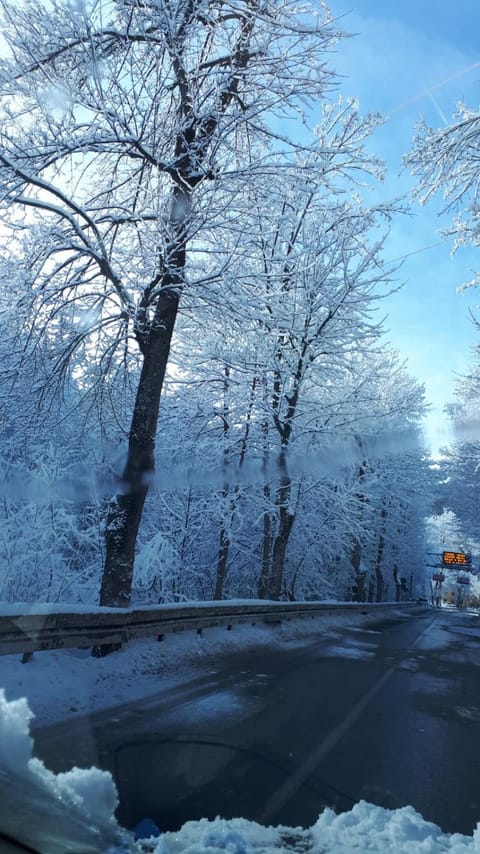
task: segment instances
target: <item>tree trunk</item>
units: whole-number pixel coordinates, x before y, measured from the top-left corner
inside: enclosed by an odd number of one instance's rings
[[[269,586],[269,598],[275,600],[279,599],[283,588],[285,561],[289,537],[293,525],[294,517],[287,508],[282,506],[279,511],[279,523],[278,532],[275,538],[273,546],[272,571]]]
[[[401,583],[398,576],[398,566],[394,563],[393,572],[393,576],[395,587],[395,601],[400,603],[401,599],[401,595],[402,591],[401,587]]]
[[[185,556],[187,543],[187,537],[189,525],[190,517],[190,513],[192,498],[192,487],[190,487],[188,492],[186,508],[185,513],[185,520],[183,528],[183,533],[181,545],[180,550],[180,569],[181,579],[184,575],[185,560]]]
[[[362,550],[361,541],[355,536],[351,558],[355,579],[356,592],[353,597],[353,601],[361,602],[365,602],[367,598],[366,583],[366,572],[361,572],[361,564]],[[358,512],[359,522],[362,519],[367,499],[363,492],[359,491],[356,495],[359,505],[359,514]],[[360,488],[364,481],[367,469],[367,462],[365,459],[360,465],[358,471],[358,479]],[[363,444],[361,438],[356,435],[355,439],[361,451],[363,452]]]
[[[127,460],[122,478],[122,490],[111,500],[106,527],[106,555],[100,593],[100,604],[117,607],[128,607],[130,603],[136,540],[144,505],[154,468],[155,442],[160,398],[169,356],[170,346],[179,304],[179,292],[170,287],[162,293],[156,308],[156,315],[159,319],[151,324],[148,338],[143,347],[143,363],[136,396],[130,429]]]
[[[214,595],[214,600],[222,600],[224,592],[224,585],[226,578],[228,557],[230,545],[230,541],[222,522],[220,537],[220,542],[217,566],[216,581]]]
[[[269,447],[269,423],[266,417],[262,423],[263,459],[263,499],[264,503],[263,522],[262,553],[262,557],[261,570],[258,582],[258,597],[261,599],[267,599],[269,588],[269,581],[271,569],[272,533],[272,520],[270,511],[271,495],[270,485],[268,481]],[[268,388],[266,375],[264,373],[262,378],[263,398],[263,402],[266,407],[268,398]]]
[[[290,510],[291,494],[291,479],[287,470],[285,449],[281,449],[279,460],[279,468],[281,472],[280,486],[276,503],[278,510],[278,528],[273,544],[272,569],[268,587],[268,597],[274,600],[279,600],[283,588],[285,561],[288,543],[295,516]]]
[[[384,590],[384,581],[381,564],[383,550],[384,544],[384,538],[382,534],[380,536],[379,544],[377,552],[377,559],[375,565],[376,591],[376,602],[383,602]]]
[[[263,514],[263,528],[262,551],[262,563],[258,586],[258,598],[265,599],[268,594],[271,565],[272,533],[272,523],[270,513],[267,506]],[[270,498],[270,488],[268,484],[265,484],[263,490],[264,497],[268,505]]]
[[[224,520],[222,519],[220,530],[219,552],[218,553],[216,578],[214,594],[214,600],[222,600],[224,593],[224,586],[227,575],[227,568],[230,545],[230,537],[227,531]],[[234,503],[233,499],[230,503],[229,513],[233,519]],[[228,491],[224,489],[223,496],[225,500],[227,497]]]
[[[215,600],[223,599],[225,582],[227,577],[228,567],[228,560],[231,542],[231,535],[227,531],[224,515],[221,522],[219,547],[214,595]],[[254,375],[251,386],[249,406],[247,413],[244,432],[240,449],[238,469],[242,469],[246,456],[257,381],[256,375]],[[229,410],[226,400],[226,396],[229,389],[230,367],[224,364],[224,401],[222,418],[223,422],[223,437],[226,442],[229,432]],[[229,529],[231,530],[234,520],[236,504],[240,491],[238,483],[228,505]],[[224,453],[224,465],[227,470],[230,455],[229,448],[225,444]],[[223,498],[225,503],[229,493],[228,483],[224,483]]]
[[[379,602],[383,601],[384,589],[384,580],[382,570],[382,563],[385,541],[386,518],[387,514],[385,507],[383,507],[381,513],[382,524],[380,531],[376,557],[374,569],[377,587],[376,592],[376,601]]]
[[[354,570],[356,591],[353,597],[353,601],[361,602],[365,602],[367,597],[365,582],[366,582],[366,573],[360,570],[361,560],[361,542],[356,538],[354,545],[351,558],[351,562]]]

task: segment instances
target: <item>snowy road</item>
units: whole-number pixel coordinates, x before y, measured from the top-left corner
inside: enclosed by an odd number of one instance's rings
[[[176,828],[188,819],[204,816],[242,816],[263,822],[310,826],[325,804],[347,810],[360,798],[391,808],[411,804],[448,832],[471,833],[480,817],[480,618],[472,614],[444,610],[361,628],[347,628],[287,651],[236,652],[217,670],[207,672],[170,692],[111,712],[50,727],[35,734],[36,750],[53,770],[94,762],[112,771],[121,793],[120,821],[131,827],[142,817],[150,816],[163,828]]]

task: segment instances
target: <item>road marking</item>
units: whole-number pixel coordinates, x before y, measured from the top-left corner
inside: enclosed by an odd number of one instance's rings
[[[339,742],[357,720],[372,700],[396,671],[398,664],[394,664],[382,675],[356,704],[342,721],[334,727],[310,755],[290,776],[286,782],[282,784],[266,803],[257,820],[261,823],[268,824],[272,816],[283,806],[305,781],[320,762]],[[434,617],[410,646],[409,650],[415,648],[436,619]]]

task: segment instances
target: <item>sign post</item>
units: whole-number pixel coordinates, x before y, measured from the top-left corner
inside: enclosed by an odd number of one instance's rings
[[[459,607],[463,607],[468,595],[468,588],[470,584],[470,574],[476,575],[479,570],[474,569],[472,563],[472,554],[465,552],[449,551],[445,550],[441,554],[435,553],[428,553],[428,556],[436,558],[435,562],[426,564],[434,570],[430,579],[431,589],[432,605],[440,607],[442,602],[442,585],[446,578],[445,574],[445,570],[456,571],[463,574],[458,574],[456,580],[457,586],[456,599],[455,604]]]

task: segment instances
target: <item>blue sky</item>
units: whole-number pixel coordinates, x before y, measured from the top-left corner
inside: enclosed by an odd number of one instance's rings
[[[330,0],[329,5],[343,30],[356,35],[340,42],[331,63],[343,77],[342,92],[359,98],[361,112],[379,112],[389,118],[372,139],[372,149],[387,162],[389,173],[381,196],[393,197],[412,188],[412,179],[402,167],[402,156],[410,147],[415,125],[421,115],[434,127],[441,127],[448,121],[458,100],[463,99],[472,107],[478,107],[480,88],[480,0],[457,0],[453,3],[442,0]],[[448,434],[442,412],[443,404],[453,399],[456,377],[469,367],[473,346],[480,342],[480,331],[476,330],[468,316],[469,308],[480,317],[480,289],[471,289],[458,294],[457,287],[471,278],[473,269],[480,268],[480,250],[463,249],[451,257],[452,244],[441,236],[440,229],[448,225],[448,217],[438,217],[441,201],[422,208],[414,202],[412,218],[403,217],[394,222],[384,256],[393,259],[412,253],[404,261],[398,276],[404,287],[386,300],[388,338],[401,355],[408,359],[409,371],[425,383],[432,410],[427,422],[427,435],[433,447],[446,442]]]

